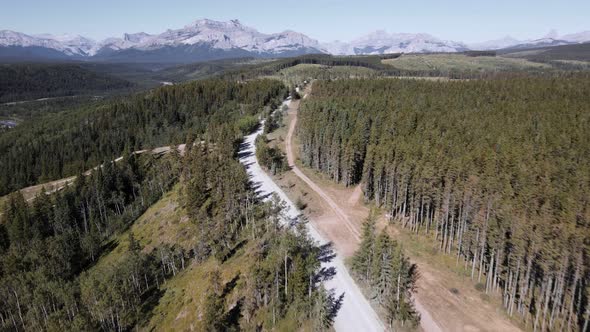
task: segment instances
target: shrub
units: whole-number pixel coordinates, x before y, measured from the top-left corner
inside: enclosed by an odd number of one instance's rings
[[[304,202],[301,198],[302,197],[298,197],[295,203],[296,207],[300,210],[304,210],[307,207],[307,203]]]
[[[475,288],[476,290],[481,292],[485,291],[485,285],[482,283],[477,283],[475,286]]]

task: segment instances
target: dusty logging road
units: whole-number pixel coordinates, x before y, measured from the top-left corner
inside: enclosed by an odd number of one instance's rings
[[[294,173],[298,177],[308,185],[310,189],[317,193],[332,209],[336,215],[349,231],[352,239],[358,243],[360,242],[360,232],[357,225],[351,221],[347,213],[323,190],[299,169],[295,163],[295,155],[292,145],[293,135],[295,131],[297,120],[298,105],[290,109],[291,114],[293,114],[293,118],[289,125],[288,132],[286,139],[286,148],[288,163],[289,166]],[[430,314],[418,300],[419,299],[414,298],[415,307],[421,317],[420,324],[424,331],[435,332],[441,331],[439,325],[435,322]],[[343,237],[328,238],[335,243],[338,241],[343,241]]]
[[[333,269],[337,274],[325,282],[326,289],[334,289],[337,297],[344,292],[344,299],[334,323],[335,331],[349,331],[353,332],[366,331],[382,331],[386,330],[376,313],[346,270],[342,256],[337,253],[330,262],[323,262],[322,267],[327,270]],[[258,131],[246,137],[239,153],[241,163],[244,164],[258,194],[263,197],[268,196],[272,193],[276,193],[287,205],[286,217],[293,218],[298,217],[301,213],[283,191],[260,166],[255,155],[255,140],[263,131],[263,125]],[[330,242],[319,233],[311,223],[306,223],[310,236],[321,245],[325,245]]]
[[[76,180],[77,176],[71,176],[66,178],[65,178],[31,186],[20,189],[21,193],[27,202],[31,202],[43,189],[45,193],[50,194],[59,191]],[[139,155],[148,152],[155,155],[167,153],[171,151],[171,146],[164,146],[148,150],[142,150],[134,151],[133,154]],[[178,152],[183,156],[185,149],[185,144],[181,144],[176,147]],[[103,166],[97,166],[90,169],[81,174],[88,176],[95,170]],[[113,160],[112,162],[118,162],[124,159],[122,156]],[[2,198],[7,196],[3,196]]]

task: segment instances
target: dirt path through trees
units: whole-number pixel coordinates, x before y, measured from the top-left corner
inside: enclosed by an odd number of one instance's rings
[[[302,172],[295,164],[295,159],[291,145],[292,137],[296,123],[296,118],[295,116],[292,122],[291,122],[286,140],[288,164],[292,171],[300,178],[328,204],[342,221],[357,242],[360,242],[360,233],[356,226],[350,221],[347,214],[317,185]]]
[[[417,265],[422,276],[418,282],[418,290],[414,297],[416,310],[421,314],[421,326],[424,331],[521,331],[499,312],[493,304],[484,301],[479,297],[479,293],[469,285],[462,284],[459,277],[454,275],[451,271],[440,271],[436,268],[428,265],[422,260],[413,259]],[[334,215],[341,222],[332,222],[325,225],[318,225],[328,239],[334,242],[336,247],[357,247],[359,240],[362,221],[368,213],[368,208],[362,204],[362,191],[360,185],[352,189],[340,190],[331,186],[321,187],[296,165],[296,152],[292,142],[297,122],[297,113],[299,106],[299,101],[295,101],[290,104],[289,113],[290,119],[285,145],[289,165],[295,175],[299,178],[324,201],[320,206],[329,207],[329,211],[324,212]],[[460,296],[450,292],[451,288],[460,289]],[[314,219],[311,223],[323,221]],[[343,226],[348,231],[343,232]],[[346,250],[349,254],[353,250]]]
[[[297,120],[297,111],[299,106],[299,102],[294,102],[290,108],[292,110],[293,118],[289,125],[289,129],[286,139],[286,146],[288,163],[292,171],[326,202],[342,222],[349,231],[356,244],[360,243],[360,225],[353,223],[346,212],[325,192],[296,166],[294,151],[292,145],[292,138],[295,131]],[[426,331],[441,331],[441,330],[429,313],[420,303],[418,299],[415,299],[416,308],[420,314],[421,318],[421,326]],[[349,204],[354,205],[360,198],[362,192],[359,186],[348,200]],[[329,240],[336,241],[343,239],[340,237],[330,237]]]

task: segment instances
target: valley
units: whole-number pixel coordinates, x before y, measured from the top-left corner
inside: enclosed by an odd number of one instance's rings
[[[590,332],[590,33],[579,24],[543,35],[530,24],[528,33],[504,20],[502,29],[514,29],[516,35],[485,41],[489,36],[502,35],[500,27],[482,23],[478,30],[466,19],[419,25],[437,34],[392,32],[381,29],[363,33],[382,19],[371,6],[307,4],[305,0],[288,8],[294,15],[245,21],[202,18],[182,26],[189,14],[179,16],[178,7],[144,6],[126,14],[125,24],[138,33],[120,33],[113,13],[113,29],[79,30],[96,38],[60,33],[56,23],[45,33],[15,32],[35,30],[33,24],[14,24],[0,29],[0,331],[403,331],[534,331]],[[129,17],[159,9],[157,24],[141,26]],[[343,26],[330,15],[345,9],[356,11]],[[390,28],[410,17],[396,8]],[[231,4],[247,17],[258,9]],[[339,34],[343,41],[326,41]]]

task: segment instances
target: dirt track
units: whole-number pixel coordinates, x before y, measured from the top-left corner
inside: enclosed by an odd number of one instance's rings
[[[288,133],[286,139],[286,146],[288,163],[294,173],[302,180],[328,204],[346,227],[356,242],[360,242],[360,232],[357,225],[352,222],[346,212],[327,194],[315,183],[298,168],[295,163],[295,155],[292,146],[292,140],[297,121],[297,117],[298,103],[294,108],[292,108],[293,119],[290,121]],[[421,317],[421,326],[426,331],[441,331],[440,328],[432,318],[430,314],[420,303],[418,299],[415,299],[415,306]],[[358,185],[353,194],[348,200],[349,204],[354,204],[360,199],[362,192]],[[340,238],[328,238],[332,241],[338,241]]]
[[[357,241],[360,241],[360,233],[349,219],[347,215],[325,192],[302,172],[295,164],[295,159],[291,144],[292,138],[296,124],[297,118],[295,117],[292,122],[291,122],[286,140],[288,165],[295,174],[300,178],[328,204],[342,221]]]
[[[443,271],[431,266],[420,260],[416,261],[421,277],[418,282],[418,290],[414,297],[416,310],[421,314],[421,326],[424,331],[520,331],[520,329],[507,319],[500,310],[490,303],[481,300],[480,295],[469,283],[462,282],[461,278],[450,271]],[[289,112],[290,121],[285,144],[288,162],[294,174],[304,182],[323,202],[317,205],[324,207],[320,213],[328,217],[312,218],[312,222],[329,240],[333,241],[336,247],[344,248],[344,253],[351,254],[357,246],[360,236],[359,231],[363,220],[368,214],[368,208],[362,204],[362,191],[360,186],[350,189],[340,189],[333,185],[320,186],[300,169],[296,164],[296,152],[293,146],[293,138],[297,121],[298,103],[292,103]],[[461,295],[450,294],[449,288],[460,289]]]

